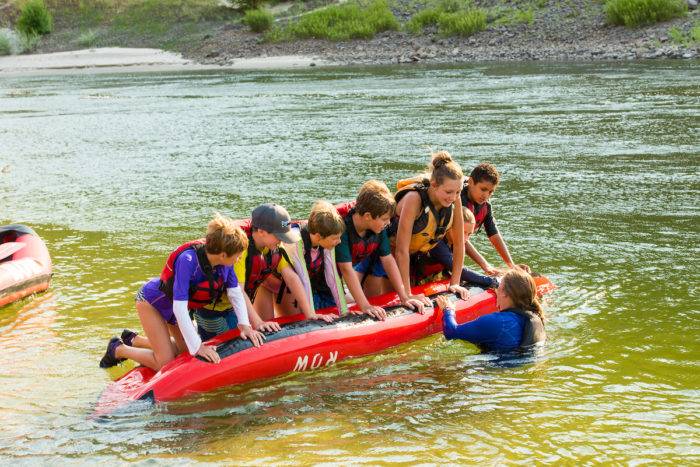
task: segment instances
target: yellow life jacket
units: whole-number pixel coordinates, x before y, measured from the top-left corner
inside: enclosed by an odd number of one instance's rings
[[[397,182],[397,191],[394,197],[397,203],[408,193],[414,191],[420,195],[421,201],[421,212],[418,218],[414,221],[409,248],[409,255],[421,252],[425,253],[432,249],[446,234],[452,226],[453,220],[454,203],[446,208],[436,209],[428,195],[428,190],[430,183],[429,179],[415,177]],[[398,229],[398,218],[394,218],[392,242],[395,242],[395,236]]]

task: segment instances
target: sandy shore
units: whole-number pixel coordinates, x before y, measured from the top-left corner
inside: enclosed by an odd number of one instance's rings
[[[77,51],[0,57],[0,76],[94,73],[145,72],[229,69],[233,70],[284,69],[305,68],[318,65],[327,65],[331,63],[310,56],[295,55],[245,58],[236,58],[224,65],[214,64],[201,64],[185,59],[181,55],[156,49],[140,48],[98,48]]]

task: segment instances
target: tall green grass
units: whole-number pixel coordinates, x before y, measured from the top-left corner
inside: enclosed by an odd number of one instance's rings
[[[400,27],[398,21],[389,8],[386,0],[374,0],[370,2],[354,2],[330,6],[304,15],[295,22],[288,24],[284,29],[276,28],[266,35],[266,39],[270,41],[281,41],[295,38],[304,39],[314,38],[336,41],[361,38],[368,39],[373,37],[379,32],[389,30],[396,30]]]
[[[5,35],[0,31],[0,56],[3,56],[12,54],[12,45],[9,37]]]
[[[243,23],[249,26],[252,31],[260,33],[269,30],[273,24],[274,18],[272,14],[268,11],[260,9],[247,10],[243,19]]]
[[[685,0],[607,0],[604,9],[608,22],[612,24],[634,27],[665,21],[673,18],[683,16],[687,11],[687,4]]]
[[[37,36],[47,34],[51,32],[53,28],[53,18],[46,6],[43,0],[29,0],[22,6],[16,26],[19,32],[27,36]]]
[[[487,24],[487,15],[485,11],[481,9],[460,10],[451,12],[439,6],[437,8],[433,8],[422,10],[414,15],[405,25],[406,29],[416,34],[420,33],[426,28],[430,26],[436,26],[439,34],[446,36],[469,36],[477,32],[485,29]]]

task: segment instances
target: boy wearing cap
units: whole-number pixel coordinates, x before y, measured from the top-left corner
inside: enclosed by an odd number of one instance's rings
[[[274,302],[276,290],[266,284],[267,279],[275,278],[283,280],[294,298],[300,305],[301,310],[307,319],[321,319],[328,322],[333,320],[333,316],[316,314],[309,304],[303,284],[292,267],[284,249],[280,248],[281,243],[296,243],[299,239],[299,234],[290,228],[291,220],[289,214],[283,207],[272,203],[267,203],[254,208],[250,221],[244,221],[239,224],[248,236],[249,245],[236,262],[234,268],[238,279],[245,292],[245,298],[249,306],[254,308],[264,321],[274,318]]]

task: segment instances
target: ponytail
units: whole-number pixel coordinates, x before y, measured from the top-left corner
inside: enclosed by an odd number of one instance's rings
[[[430,174],[430,180],[435,182],[438,185],[442,185],[445,179],[447,178],[461,181],[464,176],[461,167],[452,158],[449,152],[443,150],[431,154],[431,162],[428,167],[428,171]]]

